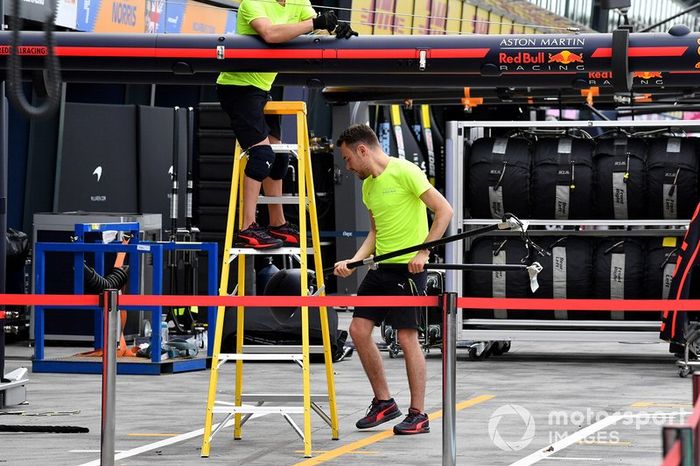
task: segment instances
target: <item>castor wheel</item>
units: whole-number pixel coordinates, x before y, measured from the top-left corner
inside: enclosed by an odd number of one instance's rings
[[[686,378],[691,372],[691,368],[688,366],[683,366],[681,367],[680,367],[678,372],[680,377],[682,378]]]
[[[491,355],[496,356],[501,356],[504,352],[504,348],[505,342],[499,341],[492,343]]]
[[[477,344],[470,347],[468,353],[469,359],[474,360],[484,360],[488,355],[486,350],[487,346],[483,344]]]
[[[502,353],[504,354],[510,351],[511,347],[511,341],[506,341],[501,343],[503,343],[502,349]]]
[[[399,353],[399,349],[396,344],[391,344],[388,347],[389,358],[393,359],[397,357]]]

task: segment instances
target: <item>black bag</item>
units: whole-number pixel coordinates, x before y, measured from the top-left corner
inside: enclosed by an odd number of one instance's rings
[[[644,299],[643,287],[645,262],[643,245],[637,240],[612,238],[599,242],[596,248],[594,263],[593,297],[599,299]],[[612,310],[610,314],[600,311],[596,312],[596,320],[610,319],[615,320],[659,320],[657,313],[618,311]]]
[[[594,159],[595,165],[595,198],[598,216],[604,219],[640,219],[646,217],[646,175],[645,171],[646,145],[643,140],[622,137],[600,140],[596,146]]]
[[[569,237],[551,237],[549,238],[537,238],[537,243],[550,253],[550,256],[538,256],[537,261],[542,265],[543,269],[538,275],[539,289],[533,293],[533,297],[549,299],[555,298],[578,299],[590,299],[592,288],[593,264],[593,248],[590,240],[585,238]],[[564,309],[553,311],[538,311],[537,318],[548,319],[565,319],[572,320],[593,318],[589,314],[580,311],[568,312]]]
[[[699,202],[692,216],[690,224],[682,241],[677,266],[674,271],[669,293],[669,299],[700,299],[700,264],[698,260],[700,248],[700,204]],[[672,308],[663,312],[660,330],[660,338],[670,342],[669,350],[673,353],[681,353],[684,349],[690,322],[698,319],[698,313],[675,310]]]
[[[649,238],[647,242],[647,248],[644,284],[645,298],[650,299],[669,299],[671,283],[680,251],[681,237],[658,237],[656,238]]]
[[[464,274],[466,279],[465,288],[466,296],[477,297],[503,297],[524,298],[529,296],[529,277],[526,271],[516,270],[518,271],[470,271]],[[483,264],[522,264],[521,260],[527,256],[525,244],[521,239],[513,237],[495,237],[484,237],[474,240],[468,254],[468,263]],[[530,312],[521,310],[467,310],[465,316],[477,318],[530,318]]]
[[[594,144],[589,140],[574,138],[564,137],[542,139],[535,143],[534,149],[532,173],[532,210],[534,218],[543,219],[584,219],[592,217],[593,152]]]
[[[508,212],[521,217],[529,217],[530,166],[529,145],[527,140],[520,138],[482,138],[476,140],[472,145],[469,159],[468,204],[470,208],[470,213],[473,218],[502,218],[504,213]]]
[[[648,201],[648,213],[650,218],[661,219],[689,219],[698,201],[698,180],[699,162],[697,154],[697,144],[695,140],[690,138],[657,138],[650,144],[647,161]]]

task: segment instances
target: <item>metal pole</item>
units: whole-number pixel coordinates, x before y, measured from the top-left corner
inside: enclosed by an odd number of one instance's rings
[[[103,336],[102,381],[102,407],[101,430],[101,466],[113,466],[115,462],[115,432],[116,392],[116,344],[118,337],[118,320],[119,316],[118,305],[118,290],[110,289],[104,291],[102,296],[103,314]]]
[[[6,242],[7,216],[7,172],[8,160],[7,143],[8,133],[7,108],[5,100],[5,83],[4,80],[0,82],[0,233],[2,233],[0,244],[0,293],[5,293],[6,273]],[[0,319],[0,384],[4,378],[5,356],[5,335],[4,326],[5,322],[4,317]],[[5,19],[4,14],[4,2],[0,2],[0,30],[4,30]]]
[[[443,443],[442,466],[456,466],[456,410],[455,403],[456,381],[456,338],[457,294],[452,291],[441,296],[443,316],[444,335],[442,352],[443,370],[443,422],[442,427]]]

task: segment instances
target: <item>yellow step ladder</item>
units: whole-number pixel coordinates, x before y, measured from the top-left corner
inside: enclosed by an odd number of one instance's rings
[[[240,439],[242,425],[254,414],[280,414],[304,441],[304,457],[311,457],[311,410],[315,411],[331,428],[332,439],[337,440],[339,436],[327,308],[319,307],[323,346],[314,349],[323,351],[327,382],[327,395],[311,395],[310,382],[309,307],[301,306],[302,346],[276,346],[244,345],[244,307],[240,305],[237,309],[236,352],[227,354],[220,353],[223,330],[225,307],[218,307],[217,311],[212,359],[201,456],[209,457],[212,437],[234,418],[234,439]],[[320,247],[320,241],[309,145],[305,102],[268,102],[265,107],[265,114],[296,116],[298,144],[277,144],[271,146],[275,152],[288,152],[298,159],[298,196],[269,197],[260,195],[257,204],[282,203],[297,203],[299,207],[299,219],[300,247],[259,250],[247,248],[233,248],[233,240],[236,205],[242,213],[244,171],[246,160],[240,146],[236,144],[219,292],[220,296],[228,296],[229,268],[232,261],[238,258],[238,278],[236,290],[238,297],[245,294],[245,257],[251,254],[283,254],[296,256],[300,264],[301,281],[300,296],[308,296],[307,253],[313,253],[318,295],[325,295],[325,288]],[[243,361],[290,361],[302,366],[303,394],[243,394]],[[216,404],[216,393],[220,367],[227,361],[236,361],[235,399],[233,404],[227,403]],[[306,210],[308,206],[312,241],[312,249],[307,249],[307,229]],[[289,414],[303,414],[303,432]],[[225,418],[214,428],[214,414],[225,413]],[[295,401],[301,405],[287,405],[263,406],[268,402],[286,403]],[[318,403],[324,401],[328,403],[330,416],[323,412]],[[242,222],[242,215],[239,215],[239,228]]]

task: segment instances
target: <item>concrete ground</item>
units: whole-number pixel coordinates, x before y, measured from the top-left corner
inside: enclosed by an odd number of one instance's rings
[[[680,379],[666,344],[514,343],[510,353],[482,361],[470,361],[465,350],[457,350],[457,460],[460,465],[598,464],[603,465],[658,465],[661,461],[661,425],[684,421],[691,408],[691,379]],[[364,414],[372,396],[357,355],[335,365],[341,440],[331,441],[329,428],[314,414],[313,459],[305,462],[301,440],[278,414],[251,419],[243,428],[243,440],[233,441],[231,427],[214,437],[210,459],[200,459],[201,434],[210,372],[206,371],[157,376],[118,376],[116,448],[125,457],[116,464],[131,465],[242,465],[334,464],[339,465],[438,465],[442,463],[441,410],[441,353],[435,349],[427,355],[428,373],[426,409],[431,415],[431,433],[409,437],[395,437],[389,432],[395,421],[365,432],[356,430],[353,423]],[[0,425],[64,425],[89,427],[89,434],[0,433],[0,465],[80,465],[99,459],[100,437],[100,375],[30,374],[28,405],[0,411]],[[296,365],[280,363],[246,363],[245,391],[301,393],[301,373]],[[402,410],[407,413],[409,396],[402,357],[394,360],[383,354],[390,387]],[[225,365],[221,371],[218,400],[233,402],[234,365]],[[21,346],[9,346],[6,371],[22,366],[30,366],[31,349]],[[313,393],[326,391],[323,364],[312,365]],[[341,328],[346,328],[350,315],[341,312]],[[47,348],[47,354],[67,348]],[[53,416],[27,416],[52,412]],[[26,415],[8,415],[21,410]]]

